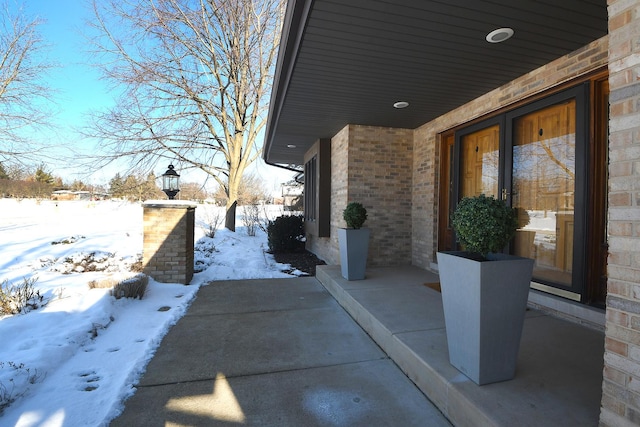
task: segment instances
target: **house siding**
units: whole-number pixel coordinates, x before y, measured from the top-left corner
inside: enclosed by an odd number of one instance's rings
[[[490,114],[576,78],[607,66],[608,37],[603,37],[578,50],[560,58],[478,98],[416,129],[414,135],[413,181],[412,204],[413,231],[411,243],[412,249],[412,264],[429,269],[435,261],[435,255],[437,251],[437,231],[439,181],[439,139],[441,133],[476,119]]]
[[[609,68],[610,104],[608,241],[609,245],[605,351],[604,360],[602,404],[600,426],[640,425],[640,5],[637,1],[621,0],[609,0]]]
[[[342,217],[342,212],[348,203],[354,201],[362,203],[368,211],[368,220],[364,225],[372,230],[368,259],[368,266],[386,266],[409,265],[411,261],[411,248],[412,218],[411,201],[412,173],[411,166],[413,143],[413,130],[353,125],[348,125],[331,139],[331,230],[329,238],[318,238],[314,236],[307,236],[307,248],[330,264],[340,264],[337,234],[337,229],[346,226]]]

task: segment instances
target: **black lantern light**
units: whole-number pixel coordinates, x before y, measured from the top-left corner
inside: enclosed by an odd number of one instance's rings
[[[163,190],[170,200],[174,200],[176,195],[179,191],[179,179],[180,175],[175,171],[173,165],[169,165],[167,170],[162,176]]]

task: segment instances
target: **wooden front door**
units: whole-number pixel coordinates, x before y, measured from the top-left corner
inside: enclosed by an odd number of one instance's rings
[[[505,194],[510,196],[511,205],[518,210],[521,226],[518,230],[513,254],[534,259],[534,277],[571,289],[574,246],[576,195],[576,100],[572,99],[565,102],[538,110],[514,119],[511,149],[512,163],[512,173],[511,188],[506,188]]]
[[[593,305],[602,305],[606,296],[606,151],[607,121],[606,110],[608,94],[605,77],[563,91],[463,129],[443,135],[441,140],[440,205],[438,250],[458,250],[450,223],[451,215],[461,197],[483,194],[501,198],[518,210],[520,227],[510,249],[511,253],[535,259],[534,279],[539,289]]]
[[[498,124],[493,125],[462,136],[460,140],[460,187],[459,198],[477,196],[481,194],[488,196],[498,197],[499,180],[499,151],[500,139],[499,135],[500,129]]]

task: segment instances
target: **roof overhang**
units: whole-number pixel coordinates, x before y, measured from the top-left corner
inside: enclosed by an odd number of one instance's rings
[[[264,159],[271,164],[300,165],[308,148],[319,138],[330,138],[347,124],[355,124],[414,129],[467,102],[606,35],[608,23],[606,0],[458,0],[454,1],[376,0],[289,0],[273,87],[264,145]],[[513,28],[513,37],[501,43],[488,43],[485,38],[491,31],[504,27]],[[408,107],[399,109],[392,106],[399,101],[408,102]]]

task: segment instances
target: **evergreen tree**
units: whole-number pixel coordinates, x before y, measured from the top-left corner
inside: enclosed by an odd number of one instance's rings
[[[124,197],[124,182],[120,174],[118,173],[109,181],[109,194],[115,198]]]
[[[43,163],[38,166],[38,167],[35,173],[34,178],[36,182],[48,184],[53,184],[55,180],[54,176],[49,172],[45,169],[45,167],[44,163]]]

